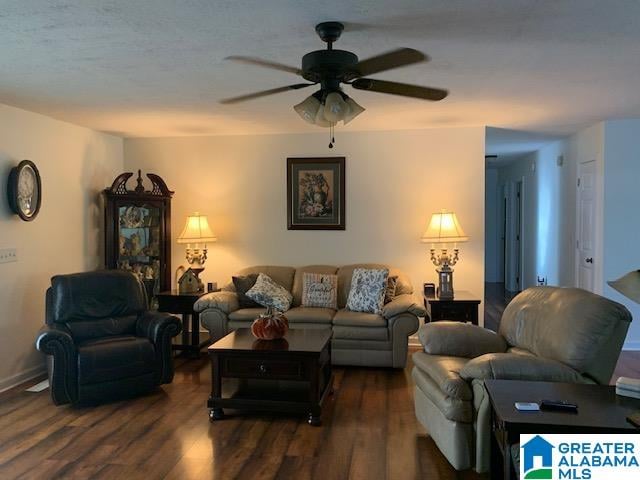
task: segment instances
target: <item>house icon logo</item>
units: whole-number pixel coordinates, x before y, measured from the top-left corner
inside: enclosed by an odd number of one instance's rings
[[[554,446],[538,434],[521,446],[521,473],[524,473],[524,479],[543,479],[550,480],[553,478],[552,459]]]

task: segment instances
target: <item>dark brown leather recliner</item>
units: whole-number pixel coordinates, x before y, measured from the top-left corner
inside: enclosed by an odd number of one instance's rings
[[[123,271],[111,270],[54,276],[46,293],[46,325],[40,330],[36,342],[37,349],[47,355],[48,370],[51,394],[54,404],[94,403],[145,392],[172,381],[174,372],[170,339],[181,332],[181,321],[171,314],[148,311],[146,294],[143,285],[133,274]]]

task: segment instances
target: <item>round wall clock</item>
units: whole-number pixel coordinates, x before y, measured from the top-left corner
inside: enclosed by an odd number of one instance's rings
[[[41,179],[36,165],[31,160],[23,160],[15,167],[11,169],[9,176],[7,189],[9,206],[13,212],[20,216],[23,221],[32,221],[37,215],[40,208],[42,199],[41,184]]]

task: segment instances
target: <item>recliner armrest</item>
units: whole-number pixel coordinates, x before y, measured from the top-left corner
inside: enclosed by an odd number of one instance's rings
[[[560,362],[542,357],[510,353],[494,353],[480,356],[468,362],[460,371],[460,376],[467,381],[475,379],[495,379],[541,381],[575,383],[589,383],[586,379],[572,368]]]
[[[182,322],[174,315],[163,312],[154,312],[148,311],[139,316],[136,326],[136,335],[148,338],[153,343],[155,352],[156,360],[159,366],[156,371],[156,377],[158,382],[164,384],[172,382],[174,372],[171,339],[180,333],[182,329]]]
[[[52,361],[48,361],[49,369],[49,377],[52,399],[56,405],[76,402],[78,397],[75,381],[77,377],[77,350],[71,332],[66,326],[54,323],[41,328],[36,339],[36,348],[40,351],[51,357]]]
[[[182,329],[182,324],[179,318],[169,313],[148,311],[140,315],[137,321],[136,328],[136,335],[148,338],[153,344],[158,344],[162,341],[163,337],[170,339],[180,333]]]
[[[236,292],[228,291],[220,291],[218,292],[208,293],[199,298],[194,305],[194,311],[201,312],[209,308],[213,308],[219,310],[224,313],[228,314],[239,309],[238,296]]]
[[[382,312],[382,316],[387,319],[394,317],[403,313],[410,313],[418,317],[422,317],[426,314],[426,310],[418,303],[413,295],[409,294],[402,294],[393,298],[393,300],[383,306]]]
[[[443,355],[470,358],[474,358],[488,353],[505,352],[508,346],[504,338],[492,331],[478,326],[454,321],[437,321],[421,326],[418,334],[420,341],[424,348],[425,353],[435,355]]]

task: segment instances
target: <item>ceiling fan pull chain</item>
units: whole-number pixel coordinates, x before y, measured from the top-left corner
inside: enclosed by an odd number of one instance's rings
[[[334,133],[334,128],[335,124],[332,122],[330,125],[329,129],[330,139],[329,148],[333,148],[335,142]]]

